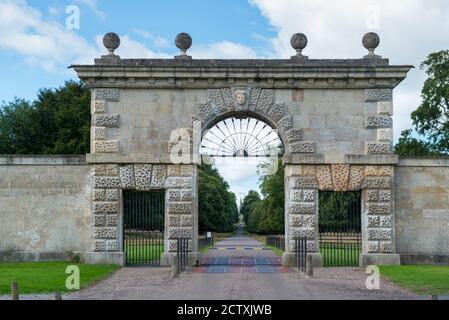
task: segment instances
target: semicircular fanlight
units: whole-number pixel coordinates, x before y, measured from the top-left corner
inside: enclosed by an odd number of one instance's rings
[[[264,122],[253,118],[229,118],[218,123],[206,132],[202,140],[201,147],[201,154],[206,154],[213,157],[248,157],[253,156],[262,157],[276,155],[281,152],[282,147],[282,143],[276,131],[270,126]]]

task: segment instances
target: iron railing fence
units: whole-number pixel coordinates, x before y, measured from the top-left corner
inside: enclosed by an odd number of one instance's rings
[[[283,235],[267,235],[266,238],[266,245],[274,247],[283,251],[285,250],[285,236]]]
[[[178,238],[177,241],[177,252],[178,262],[177,260],[178,266],[178,270],[181,272],[185,271],[188,266],[189,243],[190,238]]]
[[[294,248],[296,265],[299,271],[305,272],[306,271],[307,249],[307,238],[305,237],[298,237],[294,239],[295,244]]]

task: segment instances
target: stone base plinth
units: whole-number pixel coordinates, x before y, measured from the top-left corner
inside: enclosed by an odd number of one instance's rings
[[[161,259],[161,267],[171,267],[173,256],[177,254],[174,252],[166,252],[162,254]],[[199,265],[200,253],[198,252],[189,252],[188,263],[189,266],[197,266]]]
[[[371,265],[400,265],[401,263],[399,254],[362,254],[360,257],[360,264],[363,268],[364,267]]]
[[[295,253],[288,252],[284,252],[282,256],[282,263],[284,267],[292,267],[296,266],[296,260]],[[322,267],[322,254],[320,253],[309,253],[307,254],[312,256],[313,266],[314,268]]]
[[[126,266],[126,257],[125,253],[121,252],[87,252],[82,255],[82,262],[86,263],[87,264],[111,264],[118,265],[122,267]]]

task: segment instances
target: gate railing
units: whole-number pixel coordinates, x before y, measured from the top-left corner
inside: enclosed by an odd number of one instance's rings
[[[295,243],[294,251],[295,253],[295,259],[298,270],[304,272],[306,271],[307,249],[307,238],[305,237],[298,237],[294,239]]]
[[[323,267],[358,267],[362,244],[361,233],[357,232],[329,232],[325,233],[320,233],[320,252],[322,253],[323,263]]]
[[[198,242],[199,246],[199,250],[203,250],[202,249],[210,246],[214,246],[214,237],[212,236],[208,237],[207,234],[208,233],[200,233],[199,236]]]
[[[177,241],[177,259],[179,273],[185,271],[188,265],[189,244],[189,238],[178,238]]]
[[[283,235],[267,235],[266,238],[266,245],[274,247],[283,251],[285,250],[285,236]]]

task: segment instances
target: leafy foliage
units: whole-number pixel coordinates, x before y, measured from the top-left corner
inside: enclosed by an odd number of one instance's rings
[[[411,156],[440,155],[449,153],[449,50],[443,50],[429,55],[421,65],[421,69],[425,69],[428,76],[421,91],[422,103],[412,114],[412,118],[416,132],[424,139],[422,140],[411,137],[411,131],[407,130],[403,132],[401,138],[395,148],[396,152],[402,156]]]
[[[21,99],[16,99],[9,103],[4,103],[0,109],[0,154],[32,154],[39,155],[62,154],[85,154],[89,152],[90,118],[90,91],[82,82],[67,81],[65,85],[57,89],[40,89],[36,100],[32,103]]]
[[[212,165],[203,163],[199,168],[198,172],[199,196],[199,226],[200,230],[203,230],[219,232],[228,232],[233,231],[238,220],[238,209],[235,194],[229,191],[229,185],[220,175],[217,169]]]

